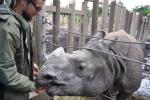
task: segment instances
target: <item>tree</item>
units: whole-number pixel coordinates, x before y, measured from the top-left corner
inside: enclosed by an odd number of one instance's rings
[[[121,0],[117,3],[122,7],[125,7],[123,2]]]
[[[98,14],[99,16],[102,15],[102,7],[100,5],[98,9]],[[87,14],[90,18],[92,15],[93,10],[91,9],[90,11],[88,8],[88,13]]]
[[[137,12],[142,14],[146,16],[149,14],[150,14],[150,5],[145,5],[143,6],[137,6],[134,8],[133,9],[134,12]]]
[[[92,15],[92,10],[89,9],[89,6],[88,9],[88,14],[87,12],[88,17],[91,17]]]
[[[98,14],[99,16],[102,15],[102,7],[99,7],[98,10]]]

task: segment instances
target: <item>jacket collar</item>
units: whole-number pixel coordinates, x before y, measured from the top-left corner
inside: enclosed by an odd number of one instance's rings
[[[19,22],[21,24],[22,28],[26,30],[30,25],[29,22],[26,21],[21,15],[17,13],[13,10],[12,11],[12,12]]]

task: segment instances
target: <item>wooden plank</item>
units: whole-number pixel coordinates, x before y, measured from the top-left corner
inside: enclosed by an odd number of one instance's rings
[[[94,0],[93,3],[93,8],[92,17],[92,21],[91,34],[94,35],[97,33],[97,29],[98,15],[98,6],[99,0]]]
[[[69,14],[72,12],[72,9],[68,8],[62,8],[64,7],[60,8],[60,13],[66,14],[64,13]],[[54,6],[46,6],[46,11],[49,12],[56,12],[56,7]],[[75,10],[75,14],[78,15],[83,15],[87,12],[80,10]]]
[[[62,13],[70,14],[72,11],[72,9],[68,8],[61,8],[60,11]]]
[[[141,38],[140,36],[139,41],[142,41],[144,38],[144,34],[146,34],[147,30],[146,32],[147,28],[147,17],[144,17],[143,20],[143,24],[142,22],[143,27],[141,28],[144,30],[141,30]]]
[[[150,15],[146,17],[148,17],[148,23],[147,28],[149,35],[150,33]]]
[[[87,11],[83,10],[75,10],[75,14],[78,15],[85,15]]]
[[[107,24],[107,20],[108,12],[108,6],[109,0],[103,0],[104,2],[103,3],[102,16],[102,24],[101,28],[102,30],[106,28]]]
[[[33,30],[35,38],[34,40],[34,44],[35,56],[34,55],[35,59],[35,63],[39,66],[41,66],[41,62],[42,63],[44,59],[43,60],[44,51],[43,42],[40,41],[43,41],[43,36],[45,32],[44,26],[46,26],[41,22],[43,21],[42,17],[43,15],[44,17],[45,11],[43,8],[42,12],[42,16],[37,16],[35,17],[33,25]]]
[[[79,47],[84,47],[85,43],[85,36],[82,35],[86,35],[87,31],[87,26],[88,28],[87,23],[87,16],[86,12],[84,16],[81,16],[81,32],[80,33],[81,35],[79,39]],[[83,11],[87,11],[87,1],[86,1],[82,3],[82,9]]]
[[[74,32],[75,24],[75,2],[73,2],[73,3],[69,5],[70,9],[72,9],[72,13],[70,14],[69,15],[69,26],[68,27],[70,32],[68,34],[67,46],[74,46],[74,34],[70,33],[73,32]],[[73,52],[74,49],[72,48],[67,48],[67,52],[69,52],[69,53]]]
[[[109,21],[109,32],[113,32],[114,25],[115,15],[115,11],[116,1],[112,1],[114,2],[111,2],[110,12]]]
[[[132,20],[133,12],[129,12],[129,15],[127,19],[127,30],[126,30],[129,34],[130,32],[131,24]]]
[[[125,24],[126,12],[126,8],[124,7],[122,7],[121,10],[120,22],[119,29],[125,29],[125,26],[124,28]]]
[[[54,100],[102,100],[100,96],[95,97],[91,97],[81,96],[56,96],[55,95]],[[106,99],[106,98],[105,97],[105,99]]]
[[[143,37],[141,41],[146,40],[150,38],[150,32],[149,27],[150,29],[149,24],[149,18],[147,16],[145,19],[145,24],[144,33]]]
[[[56,25],[54,26],[53,26],[53,43],[54,43],[58,45],[59,43],[58,35],[59,33],[59,29],[55,27],[55,26],[60,27],[60,0],[53,0],[53,5],[56,6],[56,12],[53,12],[53,25]],[[57,46],[53,45],[53,50],[57,48]]]
[[[37,35],[36,25],[37,27],[36,23],[37,25],[36,18],[35,16],[32,21],[33,25],[33,29],[34,37],[34,62],[38,65],[39,65],[38,60],[38,49],[39,51],[38,46],[39,48],[38,44],[39,38],[38,39],[39,35],[38,33]]]
[[[143,15],[141,14],[139,14],[137,27],[137,34],[136,39],[139,39],[141,27],[142,23]]]
[[[46,6],[46,12],[56,12],[56,6]]]
[[[115,10],[116,8],[115,12],[115,16],[114,25],[114,31],[118,31],[120,27],[119,28],[120,24],[120,20],[121,12],[121,8],[119,4],[116,4]]]
[[[45,92],[44,94],[42,94],[35,96],[29,99],[32,100],[53,100],[53,97],[48,96]]]
[[[126,10],[125,19],[124,29],[127,33],[128,31],[128,22],[129,12],[130,11]]]
[[[130,33],[132,36],[136,37],[137,35],[137,31],[138,19],[139,15],[138,14],[134,12],[132,18],[131,26]]]
[[[145,24],[146,21],[144,17],[143,17],[141,26],[140,30],[141,28],[139,38],[138,40],[141,41],[143,39],[144,33],[145,29],[144,31],[145,27],[146,22]]]

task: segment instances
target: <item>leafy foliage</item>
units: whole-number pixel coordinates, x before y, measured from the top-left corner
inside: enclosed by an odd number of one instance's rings
[[[101,5],[98,9],[98,14],[99,16],[102,15],[102,9]],[[93,10],[91,9],[92,10],[88,10],[88,16],[91,17],[92,15]]]
[[[150,5],[146,5],[144,6],[136,6],[133,10],[134,12],[138,12],[146,16],[149,14],[150,14]]]

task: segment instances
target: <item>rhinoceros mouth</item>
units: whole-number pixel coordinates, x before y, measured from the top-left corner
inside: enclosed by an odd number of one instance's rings
[[[55,86],[64,86],[69,84],[63,81],[58,81],[52,80],[54,81],[49,81],[49,84],[48,84],[50,87]]]

